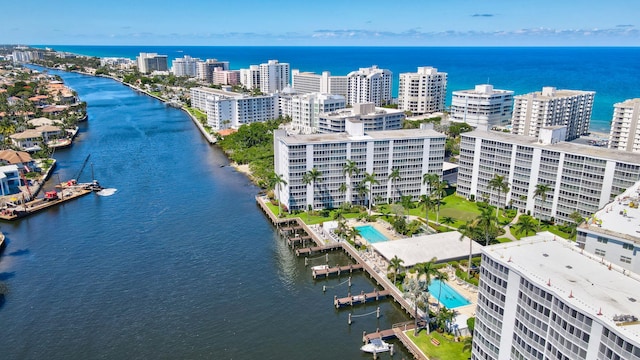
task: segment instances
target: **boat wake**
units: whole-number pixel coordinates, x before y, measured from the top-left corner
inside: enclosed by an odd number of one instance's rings
[[[96,194],[100,196],[109,196],[114,195],[117,191],[117,189],[113,188],[105,188],[107,189],[103,189],[97,192]]]

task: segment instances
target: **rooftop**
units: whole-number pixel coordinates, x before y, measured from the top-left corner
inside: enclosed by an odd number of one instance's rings
[[[571,242],[558,239],[550,232],[543,232],[531,237],[524,238],[519,241],[485,247],[482,251],[496,260],[540,287],[545,289],[572,306],[596,320],[608,324],[610,328],[618,329],[619,333],[627,336],[635,343],[640,342],[640,322],[618,326],[613,319],[615,315],[633,315],[640,318],[640,295],[638,291],[640,284],[640,275],[626,271],[621,268],[602,261],[600,257],[582,251]]]
[[[496,131],[474,130],[474,131],[461,134],[461,136],[469,136],[519,145],[535,147],[582,155],[597,158],[625,162],[635,164],[640,164],[640,158],[638,154],[614,149],[610,149],[603,147],[592,146],[563,141],[552,144],[541,144],[537,138],[523,135],[518,135]]]
[[[640,244],[640,180],[624,192],[616,197],[616,199],[595,213],[593,217],[580,226],[581,228],[590,230],[597,233],[601,233],[633,241]]]
[[[470,239],[466,237],[460,242],[461,233],[454,231],[436,234],[419,236],[391,241],[373,243],[371,246],[379,253],[388,260],[396,256],[404,260],[403,265],[409,267],[422,263],[430,261],[435,257],[440,262],[469,257],[469,245]],[[482,246],[474,242],[472,244],[472,254],[476,255],[480,253]]]
[[[410,129],[375,131],[368,132],[363,136],[352,136],[347,133],[326,133],[310,134],[306,135],[302,134],[291,134],[280,138],[284,143],[292,145],[297,144],[324,143],[337,143],[355,141],[380,140],[385,140],[403,138],[444,138],[445,135],[434,130]]]

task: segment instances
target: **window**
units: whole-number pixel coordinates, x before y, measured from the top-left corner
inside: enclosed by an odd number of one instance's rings
[[[624,256],[621,256],[620,259],[621,262],[624,263],[630,264],[632,259],[632,258]]]
[[[633,250],[634,249],[634,245],[633,244],[623,243],[623,249],[629,250]]]
[[[597,249],[595,249],[595,255],[601,256],[605,256],[606,252],[605,250]]]
[[[608,239],[600,236],[598,236],[597,239],[598,242],[606,244],[607,242],[608,244]]]

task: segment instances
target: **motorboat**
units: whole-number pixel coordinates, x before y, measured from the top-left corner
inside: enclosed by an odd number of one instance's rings
[[[318,266],[314,266],[310,268],[314,271],[325,270],[329,269],[329,266],[327,265],[316,265]]]
[[[379,353],[386,352],[390,350],[390,348],[389,344],[378,338],[379,339],[371,339],[369,343],[362,346],[361,349],[363,352],[372,353]]]

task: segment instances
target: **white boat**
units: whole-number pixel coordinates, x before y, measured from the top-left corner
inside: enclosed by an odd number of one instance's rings
[[[362,346],[361,350],[368,353],[379,353],[386,352],[390,350],[390,345],[385,342],[381,339],[371,339],[369,343]]]
[[[325,270],[329,269],[329,266],[327,265],[319,265],[311,267],[312,270],[315,271],[321,270]]]

